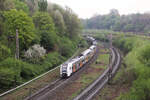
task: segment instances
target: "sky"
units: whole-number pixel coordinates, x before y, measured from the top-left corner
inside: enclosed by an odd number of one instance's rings
[[[93,16],[93,15],[102,14],[108,14],[111,9],[117,9],[121,15],[125,14],[138,13],[150,12],[150,0],[47,0],[50,2],[58,4],[64,7],[67,6],[71,8],[79,17],[80,18],[89,18]]]

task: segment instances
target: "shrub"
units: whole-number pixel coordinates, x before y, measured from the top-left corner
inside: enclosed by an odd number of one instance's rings
[[[1,79],[0,83],[0,87],[3,88],[12,86],[15,82],[15,79],[17,75],[16,74],[15,70],[13,70],[9,68],[0,68],[0,81]],[[1,66],[0,65],[0,67],[1,67]]]
[[[0,45],[0,61],[4,60],[5,59],[11,55],[11,53],[10,49],[5,46],[1,44]]]
[[[124,59],[125,62],[128,67],[127,68],[128,73],[132,68],[133,70],[134,71],[129,73],[134,73],[136,76],[133,81],[132,86],[130,90],[131,91],[124,95],[122,95],[116,100],[148,100],[150,97],[150,77],[150,68],[149,70],[150,62],[150,57],[149,52],[150,54],[150,47],[149,42],[150,41],[141,39],[139,38],[132,37],[128,38],[124,38],[117,40],[116,39],[115,45],[116,43],[118,47],[124,49],[124,51],[128,51],[128,53]],[[118,40],[118,44],[117,42]]]
[[[42,47],[39,45],[37,44],[28,49],[25,53],[25,58],[27,58],[30,62],[34,63],[39,62],[42,58],[43,57],[45,56],[46,52],[46,50]]]
[[[38,75],[39,73],[40,75],[40,70],[38,70],[38,68],[39,66],[34,65],[23,62],[22,61],[22,66],[21,73],[20,74],[22,78],[26,79],[30,79]],[[42,70],[42,69],[41,68],[41,70]]]
[[[47,49],[47,51],[51,50],[55,50],[55,47],[58,42],[58,38],[56,34],[54,33],[52,33],[48,31],[42,31],[41,34],[41,41],[40,42],[42,46],[46,49]]]
[[[22,63],[20,60],[17,60],[13,58],[8,58],[6,59],[0,63],[0,77],[1,75],[0,79],[1,78],[0,80],[4,80],[0,83],[3,84],[4,86],[8,86],[13,85],[13,83],[16,81],[20,83],[21,79],[20,75],[21,71]]]
[[[141,62],[147,66],[150,66],[150,45],[149,44],[145,46],[144,46],[140,53],[140,56],[138,57]]]
[[[44,62],[45,65],[49,65],[49,68],[54,67],[55,67],[61,63],[65,60],[65,58],[61,56],[58,52],[52,52],[54,53],[49,53],[46,58]],[[50,65],[51,63],[51,67]]]
[[[68,58],[69,57],[72,55],[76,47],[75,48],[75,43],[68,39],[69,38],[64,37],[62,38],[61,38],[59,46],[59,51],[61,55]]]

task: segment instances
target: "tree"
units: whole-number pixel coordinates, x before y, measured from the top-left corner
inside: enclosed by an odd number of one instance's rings
[[[27,5],[27,4],[24,3],[24,2],[17,0],[14,1],[15,5],[15,8],[18,10],[22,10],[27,13],[29,13],[29,9]]]
[[[34,13],[38,8],[38,0],[26,0],[26,4],[28,5],[30,13],[30,15],[33,15]]]
[[[120,16],[119,11],[116,9],[111,9],[110,11],[110,15],[113,15]]]
[[[25,50],[24,49],[26,50],[31,44],[31,43],[35,36],[34,30],[34,28],[35,30],[34,25],[31,18],[29,17],[28,16],[25,12],[21,11],[19,11],[12,9],[14,10],[6,11],[4,12],[4,16],[7,29],[10,29],[6,31],[8,32],[5,33],[8,38],[10,36],[15,37],[16,31],[17,28],[19,30],[19,34],[20,46],[21,50]],[[14,45],[13,46],[14,48]]]
[[[63,15],[64,17],[64,19],[67,30],[66,29],[67,36],[71,38],[72,39],[77,39],[78,35],[79,32],[80,34],[81,25],[80,20],[78,18],[73,12],[70,8],[66,7],[66,9]]]
[[[61,36],[65,34],[66,27],[64,21],[63,17],[59,10],[56,10],[54,14],[54,19],[53,17],[54,21],[54,22],[58,32],[58,36],[59,34]]]
[[[39,30],[45,30],[53,32],[55,31],[55,28],[54,23],[51,17],[48,13],[42,12],[38,12],[34,14],[36,15],[33,16],[33,21],[35,25],[35,27]]]
[[[12,0],[0,0],[0,11],[9,10],[13,8],[14,8],[14,4]]]
[[[54,34],[52,31],[52,33],[48,31],[42,31],[41,34],[41,41],[40,41],[42,46],[46,49],[48,50],[46,51],[55,50],[57,49],[56,45],[58,42],[58,38],[55,32]]]
[[[39,30],[41,38],[41,45],[46,49],[49,51],[50,50],[55,49],[55,44],[57,44],[57,40],[58,42],[57,37],[55,27],[52,19],[48,13],[43,12],[39,12],[37,13],[33,16],[33,20],[35,24],[37,29]]]
[[[39,0],[38,3],[39,11],[43,11],[43,12],[47,11],[47,8],[48,4],[47,0]]]

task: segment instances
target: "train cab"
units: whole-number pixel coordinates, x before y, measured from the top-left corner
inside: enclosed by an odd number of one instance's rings
[[[67,71],[68,63],[65,63],[61,65],[60,68],[60,76],[63,78],[67,77]]]

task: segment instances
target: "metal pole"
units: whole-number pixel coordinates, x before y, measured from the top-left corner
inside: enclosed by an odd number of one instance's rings
[[[19,59],[19,40],[18,33],[18,29],[16,29],[16,59]]]

